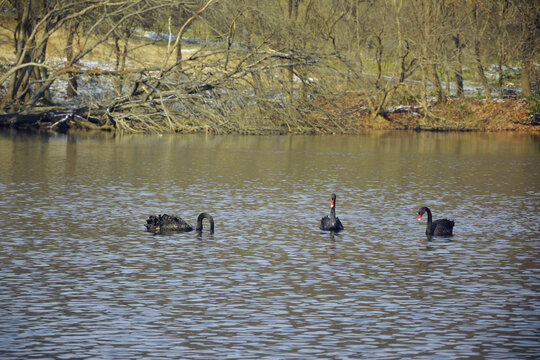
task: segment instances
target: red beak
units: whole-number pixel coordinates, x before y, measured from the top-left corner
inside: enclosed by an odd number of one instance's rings
[[[421,221],[422,217],[422,216],[420,213],[418,216],[418,221]]]
[[[335,203],[335,202],[332,198],[331,203],[331,208],[334,207]]]

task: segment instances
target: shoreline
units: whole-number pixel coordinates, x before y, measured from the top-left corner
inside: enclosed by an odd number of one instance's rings
[[[315,112],[306,113],[305,119],[298,119],[292,125],[272,114],[266,118],[242,120],[241,114],[230,121],[227,127],[182,124],[182,128],[173,128],[157,123],[153,129],[138,131],[127,131],[118,127],[107,115],[107,111],[85,108],[71,109],[67,107],[39,107],[32,111],[26,111],[0,114],[0,128],[12,128],[16,130],[65,133],[73,130],[130,133],[196,133],[227,134],[272,135],[298,134],[313,135],[335,134],[352,135],[371,130],[396,130],[442,132],[513,132],[536,133],[540,132],[540,114],[532,111],[530,101],[524,98],[514,98],[498,99],[490,103],[475,99],[449,99],[446,103],[430,106],[428,117],[420,113],[417,106],[408,105],[398,106],[399,111],[387,112],[384,117],[372,118],[365,108],[354,102],[345,101],[341,104],[336,104],[327,110],[326,118]]]

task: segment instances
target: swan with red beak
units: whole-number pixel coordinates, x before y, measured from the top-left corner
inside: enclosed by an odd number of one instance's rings
[[[446,219],[441,219],[433,221],[432,216],[431,210],[427,207],[422,207],[418,212],[418,221],[421,221],[423,215],[427,212],[428,218],[426,229],[426,235],[431,236],[448,236],[453,235],[453,231],[454,221]]]
[[[336,217],[335,213],[336,205],[336,195],[333,193],[331,196],[331,203],[330,208],[331,206],[330,216],[327,215],[322,218],[320,228],[322,230],[329,231],[338,232],[344,229],[344,228],[340,220]]]

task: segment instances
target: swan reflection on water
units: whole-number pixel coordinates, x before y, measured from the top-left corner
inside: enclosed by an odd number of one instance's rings
[[[434,251],[441,249],[440,245],[445,244],[454,242],[450,236],[440,236],[426,235],[425,240],[418,238],[418,247],[417,251]]]
[[[332,262],[334,260],[336,253],[336,247],[335,236],[335,232],[331,231],[330,234],[330,240],[327,246],[326,247],[327,256],[328,256],[330,262]]]

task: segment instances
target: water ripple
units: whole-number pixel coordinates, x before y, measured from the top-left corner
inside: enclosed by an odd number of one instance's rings
[[[540,350],[537,336],[540,326],[538,287],[540,283],[538,149],[534,139],[509,134],[485,138],[469,134],[374,134],[357,137],[224,137],[207,140],[203,137],[128,137],[111,141],[104,139],[35,139],[23,142],[17,136],[0,138],[0,158],[8,171],[0,173],[0,226],[3,236],[0,255],[0,351],[5,359],[34,358],[97,358],[204,359],[212,357],[238,359],[416,358],[536,358]],[[143,230],[146,216],[158,213],[177,213],[193,224],[201,210],[213,214],[217,231],[156,236]],[[456,219],[454,237],[425,239],[425,223],[418,225],[416,213],[422,205],[429,205],[436,216]],[[319,219],[328,213],[331,192],[338,193],[337,212],[346,229],[338,235],[319,231]],[[13,157],[11,148],[27,148]],[[490,146],[478,146],[478,142],[489,142]]]

